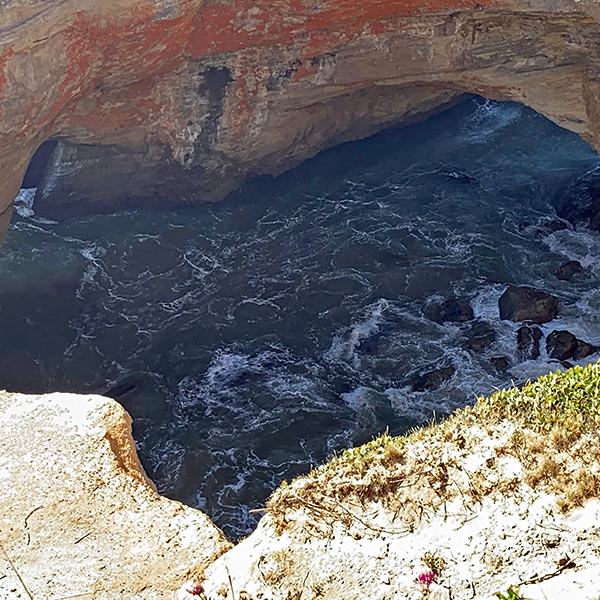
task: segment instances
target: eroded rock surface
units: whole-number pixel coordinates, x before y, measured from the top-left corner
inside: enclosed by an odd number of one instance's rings
[[[28,598],[23,583],[34,598],[55,599],[69,597],[104,599],[171,599],[173,592],[188,579],[196,577],[231,545],[202,512],[160,496],[146,476],[139,462],[131,435],[130,418],[116,402],[103,397],[66,394],[31,396],[1,392],[0,397],[0,541],[0,599]]]
[[[600,9],[596,0],[369,0],[276,1],[268,0],[129,0],[9,0],[0,4],[0,169],[3,175],[0,204],[5,226],[29,159],[40,144],[50,138],[61,138],[37,193],[38,211],[53,215],[74,215],[88,210],[91,201],[101,210],[123,206],[124,202],[149,204],[166,198],[189,202],[220,199],[248,176],[264,173],[277,174],[329,146],[368,135],[393,124],[407,122],[466,93],[525,103],[600,147],[599,25]]]

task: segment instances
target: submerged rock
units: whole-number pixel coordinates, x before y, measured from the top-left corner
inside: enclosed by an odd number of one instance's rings
[[[557,315],[559,307],[559,299],[552,295],[527,286],[520,287],[514,286],[510,286],[502,295],[499,300],[499,304],[500,318],[517,322],[528,321],[538,324],[546,323],[554,319]]]
[[[464,344],[465,347],[475,352],[481,352],[496,340],[496,332],[490,324],[484,321],[477,321],[472,325],[467,333],[467,338]]]
[[[455,180],[462,183],[473,184],[479,184],[478,179],[462,171],[456,169],[448,168],[444,168],[440,170],[440,173],[444,175],[448,178]]]
[[[192,576],[198,575],[230,546],[221,531],[201,512],[159,495],[140,464],[131,435],[131,418],[115,401],[103,397],[69,394],[52,394],[33,396],[0,392],[0,513],[2,517],[2,547],[17,569],[31,596],[36,598],[93,597],[97,600],[150,600],[171,599],[174,590]],[[4,564],[0,576],[0,598],[25,598],[26,594],[14,571]]]
[[[426,310],[426,316],[430,319],[438,323],[451,322],[464,322],[472,320],[475,317],[473,311],[468,301],[463,298],[451,298],[439,303],[431,303]]]
[[[575,225],[582,224],[596,231],[600,231],[600,168],[596,168],[579,178],[569,189],[564,192],[557,212],[559,217],[563,218]]]
[[[579,261],[574,260],[563,264],[558,267],[554,270],[554,273],[557,278],[561,280],[569,281],[577,274],[583,272],[583,267]]]
[[[507,371],[510,365],[509,359],[504,356],[498,356],[490,358],[490,362],[492,365],[498,372],[503,373]]]
[[[543,336],[541,329],[537,327],[522,326],[517,333],[517,348],[523,360],[536,360],[540,355],[540,341]]]
[[[552,233],[570,228],[564,221],[556,219],[553,220],[548,221],[543,224],[544,228],[549,232]]]
[[[438,388],[452,377],[456,370],[454,367],[450,366],[431,371],[423,374],[413,379],[412,386],[414,391],[421,392],[430,390],[434,390]]]

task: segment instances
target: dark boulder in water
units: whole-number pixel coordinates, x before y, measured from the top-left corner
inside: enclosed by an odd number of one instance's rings
[[[554,273],[557,278],[565,281],[569,281],[577,274],[583,272],[583,268],[579,261],[574,260],[563,264],[555,269]]]
[[[517,333],[517,348],[523,360],[532,360],[537,359],[540,355],[540,341],[543,335],[541,330],[539,328],[535,327],[522,326]]]
[[[565,330],[551,332],[547,337],[546,342],[546,346],[549,357],[563,361],[570,358],[577,360],[587,357],[599,351],[600,349],[592,344],[576,338],[576,336]]]
[[[498,372],[503,373],[507,371],[510,364],[508,357],[503,356],[498,356],[490,358],[490,362],[492,365]]]
[[[577,348],[573,354],[573,359],[578,360],[582,358],[585,358],[599,351],[600,348],[584,341],[578,340]]]
[[[468,301],[463,298],[452,298],[439,303],[433,303],[428,306],[426,310],[426,316],[430,319],[438,323],[451,322],[464,322],[472,320],[475,317],[473,311]]]
[[[146,391],[146,383],[143,378],[137,377],[128,377],[117,385],[104,392],[104,395],[109,397],[119,402],[128,412],[134,418],[142,418],[146,416],[146,406],[144,400],[144,395]]]
[[[484,321],[477,321],[472,325],[467,333],[467,338],[464,344],[465,347],[475,352],[481,352],[496,340],[496,332],[490,324]]]
[[[423,374],[414,378],[412,384],[413,390],[419,392],[434,390],[440,387],[445,382],[449,380],[454,374],[456,370],[454,367],[450,366],[434,370]]]
[[[557,315],[559,307],[559,299],[553,295],[528,287],[524,287],[510,286],[502,295],[499,300],[499,304],[500,318],[517,322],[528,321],[539,324],[548,322],[554,319]]]
[[[573,357],[578,345],[578,340],[576,336],[565,330],[559,330],[549,334],[546,339],[546,347],[548,356],[562,361]]]
[[[547,232],[552,233],[570,228],[565,221],[554,219],[555,220],[548,221],[543,224],[543,226]]]

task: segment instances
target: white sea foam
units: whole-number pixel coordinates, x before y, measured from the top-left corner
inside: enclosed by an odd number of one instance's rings
[[[522,109],[520,105],[503,103],[490,100],[484,100],[478,104],[477,109],[466,121],[462,129],[462,132],[458,140],[465,143],[482,144],[488,142],[499,132],[509,125],[515,122],[522,114]]]
[[[324,355],[325,359],[331,361],[343,361],[352,363],[357,369],[359,365],[355,355],[355,350],[360,343],[371,335],[378,331],[380,325],[385,319],[384,313],[389,307],[389,302],[384,299],[379,299],[376,303],[367,309],[365,318],[355,323],[340,333],[335,335],[330,347]]]
[[[600,275],[600,235],[599,233],[583,229],[576,231],[565,229],[553,233],[545,237],[543,241],[551,251],[564,256],[568,260],[578,260],[584,268],[590,269],[594,276]]]
[[[34,216],[34,211],[33,206],[36,193],[36,188],[31,188],[27,189],[21,189],[15,200],[15,204],[14,209],[20,216],[25,218]]]
[[[356,412],[359,412],[370,406],[370,401],[369,396],[374,391],[370,388],[364,386],[360,386],[350,392],[341,394],[342,398],[351,409]]]

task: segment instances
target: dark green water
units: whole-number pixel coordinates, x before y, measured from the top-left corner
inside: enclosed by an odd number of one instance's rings
[[[566,229],[551,233],[543,224],[556,218],[553,206],[571,182],[598,164],[598,157],[583,141],[522,106],[473,99],[420,124],[328,151],[278,179],[253,183],[223,203],[177,212],[128,212],[55,223],[40,219],[25,205],[29,192],[24,193],[0,259],[0,387],[31,391],[62,390],[108,392],[118,396],[134,417],[134,431],[144,465],[163,493],[202,508],[233,538],[247,533],[256,522],[247,509],[261,506],[270,490],[345,447],[359,443],[388,428],[393,434],[472,401],[479,394],[556,369],[543,352],[539,360],[522,362],[515,347],[516,324],[499,321],[497,299],[509,283],[526,284],[557,294],[564,304],[559,317],[543,330],[567,329],[589,342],[600,344],[599,314],[600,238],[596,233]],[[464,347],[470,324],[438,324],[427,317],[430,303],[453,296],[467,297],[477,317],[494,329],[496,340],[479,353]],[[414,379],[425,372],[452,365],[457,372],[436,390],[414,392]],[[550,274],[558,264],[580,259],[587,272],[574,283],[560,281]],[[509,360],[509,371],[500,373],[489,360],[501,356]]]

